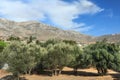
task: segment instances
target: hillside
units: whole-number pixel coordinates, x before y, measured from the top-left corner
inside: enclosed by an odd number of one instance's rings
[[[120,42],[120,34],[108,34],[110,35],[105,35],[98,37],[95,38],[95,41],[100,41],[104,39],[107,39],[108,42]]]
[[[19,36],[19,37],[24,39],[25,38],[31,36],[33,36],[40,40],[45,40],[53,38],[62,39],[73,40],[79,42],[85,43],[91,41],[92,39],[92,37],[87,35],[81,34],[79,32],[71,31],[62,30],[58,28],[54,27],[41,23],[40,23],[36,21],[21,22],[17,22],[11,21],[4,19],[0,19],[0,37],[6,39],[10,36],[12,35],[15,36]]]
[[[6,39],[10,36],[12,35],[13,36],[17,36],[23,39],[25,39],[30,36],[34,36],[35,37],[39,40],[45,41],[46,40],[55,38],[56,39],[61,39],[72,40],[82,43],[89,43],[103,40],[105,38],[110,42],[120,42],[120,34],[109,35],[105,35],[97,37],[95,37],[79,33],[80,32],[71,31],[63,30],[52,26],[37,22],[37,21],[20,22],[16,22],[4,19],[0,19],[0,38],[5,39]]]

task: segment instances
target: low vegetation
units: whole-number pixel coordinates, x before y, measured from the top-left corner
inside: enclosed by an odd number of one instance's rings
[[[81,69],[85,68],[94,67],[98,71],[98,75],[106,75],[108,71],[108,69],[111,69],[119,72],[120,70],[120,45],[113,43],[107,43],[106,39],[100,42],[96,42],[95,44],[91,44],[87,46],[83,47],[78,46],[78,45],[76,42],[67,40],[58,40],[52,39],[45,42],[41,42],[37,40],[36,42],[33,42],[33,39],[30,37],[28,41],[26,41],[26,43],[17,39],[13,37],[11,37],[9,42],[0,41],[0,66],[3,66],[3,64],[7,63],[9,67],[8,70],[9,71],[16,77],[18,77],[18,80],[19,80],[19,76],[22,74],[27,74],[40,73],[46,70],[50,71],[52,76],[56,76],[60,74],[61,74],[63,68],[67,66],[73,68],[74,71],[73,71],[75,75],[77,75],[77,71],[80,67]]]

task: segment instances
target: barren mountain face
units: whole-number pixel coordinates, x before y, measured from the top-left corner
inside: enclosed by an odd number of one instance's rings
[[[8,37],[12,35],[13,36],[17,36],[21,38],[30,37],[28,36],[33,36],[40,40],[46,40],[54,38],[59,39],[73,40],[78,42],[82,42],[85,43],[91,41],[92,37],[87,35],[81,34],[79,32],[71,31],[67,31],[56,28],[45,24],[40,23],[35,21],[23,22],[16,22],[3,19],[0,19],[0,37],[8,38]]]
[[[101,40],[103,40],[105,37],[108,41],[113,42],[119,42],[120,40],[120,36],[119,34],[113,35],[107,35],[98,37],[94,37],[79,33],[80,32],[70,31],[64,30],[54,27],[41,23],[40,23],[36,21],[20,22],[16,22],[4,19],[0,19],[0,37],[6,39],[10,36],[17,36],[23,39],[25,39],[27,37],[33,36],[37,38],[38,40],[42,40],[42,41],[50,39],[59,39],[72,40],[82,43],[89,43]]]

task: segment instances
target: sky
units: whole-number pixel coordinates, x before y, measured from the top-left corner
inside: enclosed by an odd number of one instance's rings
[[[120,33],[120,0],[0,0],[0,18],[3,18],[19,22],[28,21],[33,21],[33,20],[37,21],[54,26],[60,28],[64,30],[73,30],[89,35],[95,36],[99,36],[109,34],[116,34]]]

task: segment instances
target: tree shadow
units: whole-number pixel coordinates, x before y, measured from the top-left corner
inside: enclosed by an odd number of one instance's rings
[[[77,75],[73,73],[75,72],[73,71],[63,71],[62,70],[61,75],[69,75],[82,76],[92,76],[90,77],[95,76],[100,76],[96,73],[88,72],[82,71],[78,71]],[[48,76],[52,76],[51,73],[51,71],[42,71],[44,72],[40,72],[39,75],[37,72],[37,75]]]
[[[44,71],[33,73],[34,74],[44,76],[52,76],[51,73],[51,71],[47,70],[45,71]]]
[[[81,76],[90,76],[88,77],[92,76],[90,77],[95,76],[99,76],[98,73],[95,73],[83,71],[78,71],[76,75],[74,72],[75,71],[63,71],[62,70],[61,75],[68,75]],[[47,71],[43,71],[38,73],[33,73],[37,75],[48,76],[52,76],[51,73],[51,71],[45,70]]]
[[[76,75],[73,71],[62,71],[62,74],[65,75],[69,75],[82,76],[90,76],[88,77],[92,76],[90,77],[95,76],[100,76],[96,73],[88,72],[82,71],[78,71]]]
[[[117,74],[108,74],[111,75],[114,80],[120,80],[120,73],[115,73]]]
[[[7,76],[0,78],[0,80],[18,80],[18,78],[17,78],[12,75],[7,75]],[[24,77],[19,77],[19,80],[29,80]]]

